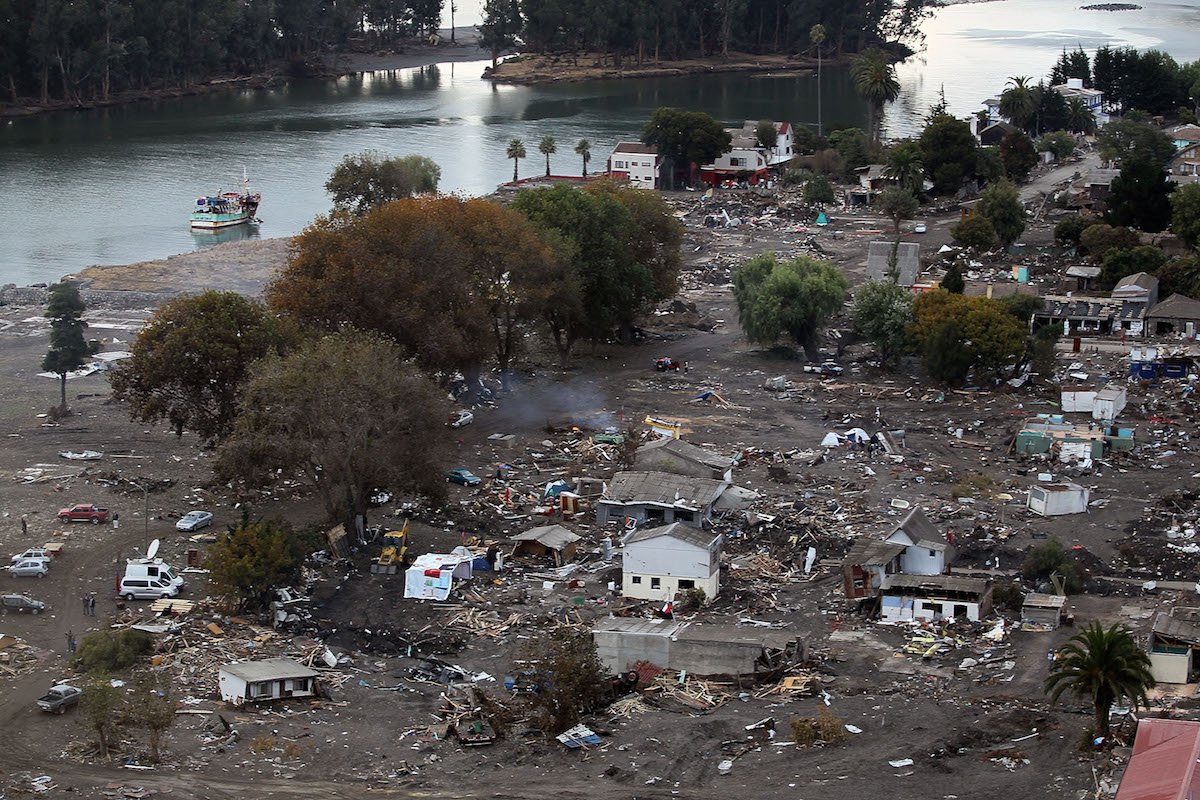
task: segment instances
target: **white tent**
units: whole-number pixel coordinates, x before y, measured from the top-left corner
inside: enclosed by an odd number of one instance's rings
[[[836,447],[841,444],[841,440],[837,433],[832,432],[828,432],[822,440],[820,444],[824,447]]]
[[[467,548],[459,546],[449,554],[440,554],[432,553],[419,556],[405,572],[404,598],[429,599],[442,601],[448,598],[455,579],[466,579],[472,577],[472,565],[473,555]]]
[[[868,433],[862,428],[857,427],[849,430],[846,434],[847,439],[853,442],[864,443],[869,441],[870,437]]]

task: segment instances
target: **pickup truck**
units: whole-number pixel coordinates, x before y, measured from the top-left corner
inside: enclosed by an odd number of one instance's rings
[[[80,689],[67,684],[60,684],[54,686],[43,696],[36,701],[37,705],[41,710],[52,713],[62,714],[68,708],[78,703],[81,693]]]
[[[60,522],[68,522],[85,521],[97,524],[108,522],[110,513],[108,509],[99,507],[92,504],[79,504],[72,507],[61,509],[56,516]]]

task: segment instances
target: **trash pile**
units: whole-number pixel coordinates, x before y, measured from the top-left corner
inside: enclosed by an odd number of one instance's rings
[[[21,639],[0,633],[0,676],[7,677],[15,677],[29,672],[36,668],[40,662],[38,650]]]

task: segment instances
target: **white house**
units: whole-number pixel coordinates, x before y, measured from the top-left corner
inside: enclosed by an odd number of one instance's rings
[[[948,572],[948,564],[953,558],[953,551],[945,537],[941,536],[919,507],[914,507],[904,519],[884,541],[888,543],[902,545],[899,564],[900,572],[911,575],[938,575]]]
[[[222,700],[236,706],[254,702],[316,696],[318,688],[317,672],[291,659],[285,658],[272,658],[256,661],[234,662],[220,667],[218,675],[218,684]]]
[[[740,129],[726,129],[731,136],[731,149],[716,159],[713,163],[702,166],[701,177],[707,184],[716,184],[728,179],[749,179],[752,184],[766,178],[770,169],[788,163],[794,156],[794,134],[791,124],[786,122],[774,123],[777,136],[775,146],[768,148],[759,145],[757,131],[758,121],[746,120]]]
[[[1084,88],[1082,78],[1067,78],[1064,84],[1055,85],[1050,88],[1059,93],[1066,101],[1075,98],[1082,99],[1093,116],[1097,128],[1102,127],[1109,121],[1109,115],[1103,111],[1103,91],[1091,88]]]
[[[880,590],[881,618],[885,621],[925,620],[930,621],[961,618],[976,623],[990,614],[992,603],[992,586],[990,580],[946,575],[916,575],[896,574],[884,577]]]
[[[1030,487],[1027,503],[1028,509],[1042,516],[1054,516],[1086,512],[1090,493],[1088,489],[1077,484],[1068,483],[1043,484]]]
[[[609,176],[627,179],[634,188],[657,189],[662,159],[655,149],[639,142],[619,142],[608,159],[607,172]]]
[[[707,599],[715,598],[719,590],[719,563],[722,541],[722,535],[703,531],[678,523],[633,532],[623,542],[623,572],[622,589],[625,596],[649,600],[671,600],[677,593],[696,588],[702,589]]]

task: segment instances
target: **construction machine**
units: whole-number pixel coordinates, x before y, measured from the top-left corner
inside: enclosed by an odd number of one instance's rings
[[[380,555],[374,560],[371,566],[371,572],[381,574],[395,574],[407,568],[415,558],[409,554],[409,539],[411,524],[411,520],[406,520],[400,530],[391,530],[382,532],[382,542]]]

